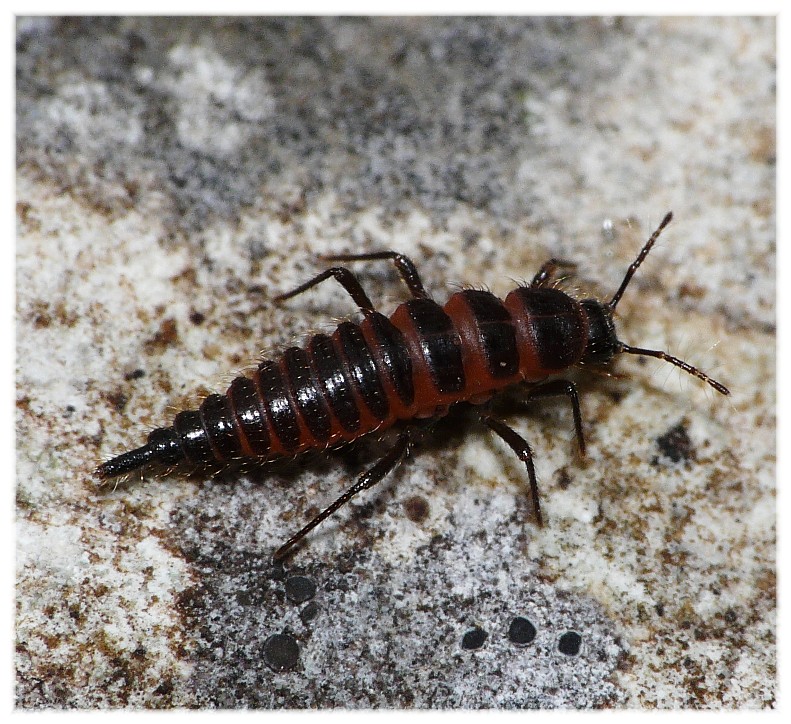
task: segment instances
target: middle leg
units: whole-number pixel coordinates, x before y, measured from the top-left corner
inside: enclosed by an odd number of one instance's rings
[[[414,262],[407,257],[394,251],[389,250],[379,252],[356,254],[344,254],[322,255],[323,259],[329,261],[361,261],[392,260],[399,274],[409,289],[413,297],[418,298],[431,299],[422,282]]]
[[[559,396],[565,396],[569,398],[572,408],[575,428],[575,432],[579,447],[580,454],[584,456],[586,453],[586,447],[583,432],[579,398],[576,387],[571,381],[565,380],[554,380],[541,384],[530,390],[524,400],[525,403],[535,399]]]
[[[529,480],[534,516],[539,527],[543,527],[543,520],[541,511],[537,481],[531,449],[527,441],[511,428],[500,420],[487,414],[481,414],[480,418],[483,423],[503,440],[517,455],[525,464]]]

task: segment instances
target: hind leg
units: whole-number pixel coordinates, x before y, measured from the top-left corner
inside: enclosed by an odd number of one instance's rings
[[[331,277],[336,279],[349,294],[363,313],[370,313],[376,311],[373,304],[357,278],[350,270],[344,267],[334,267],[324,271],[292,290],[274,297],[274,301],[279,302],[295,297]]]
[[[281,561],[297,543],[298,543],[312,530],[362,491],[370,488],[378,483],[395,468],[408,452],[411,441],[408,431],[403,431],[394,446],[371,468],[358,478],[357,482],[295,534],[273,554],[273,562]]]

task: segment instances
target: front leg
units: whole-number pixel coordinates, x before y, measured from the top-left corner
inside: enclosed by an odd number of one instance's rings
[[[556,272],[560,269],[566,269],[573,273],[578,265],[574,262],[553,258],[544,263],[538,272],[534,277],[529,286],[534,288],[547,286],[550,282],[554,280]]]
[[[534,399],[549,397],[562,396],[568,397],[571,403],[574,421],[576,437],[579,445],[580,454],[584,456],[586,453],[586,449],[582,425],[582,418],[580,409],[579,396],[575,384],[567,380],[553,380],[548,382],[540,384],[529,391],[525,399],[526,404]]]

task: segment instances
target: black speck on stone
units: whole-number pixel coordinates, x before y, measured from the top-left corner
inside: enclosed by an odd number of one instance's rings
[[[269,668],[276,672],[282,672],[290,670],[294,668],[298,662],[299,656],[299,647],[295,639],[290,634],[276,634],[269,637],[265,642],[263,648],[264,659]]]
[[[482,647],[488,636],[487,632],[476,626],[465,633],[462,639],[461,645],[464,650],[474,650]]]
[[[281,581],[285,579],[288,574],[286,569],[281,561],[274,561],[271,570],[270,574],[270,578],[275,581]]]
[[[296,603],[302,603],[311,599],[315,596],[316,590],[316,585],[311,579],[305,576],[290,576],[285,583],[285,592],[287,597],[292,601]]]
[[[560,637],[558,648],[560,652],[568,656],[576,656],[579,652],[581,647],[582,639],[579,633],[572,631],[568,631]]]
[[[315,602],[310,602],[301,610],[299,616],[303,623],[306,624],[313,620],[318,615],[319,611],[319,605]]]
[[[686,461],[695,458],[695,449],[683,423],[679,423],[657,438],[656,443],[662,455],[675,463],[682,460]]]
[[[427,518],[430,511],[428,502],[422,496],[413,496],[404,501],[404,506],[407,516],[412,522],[421,523]]]
[[[511,642],[520,646],[524,646],[532,642],[535,638],[537,632],[535,626],[527,619],[523,617],[514,617],[509,628],[508,637]]]
[[[197,311],[193,311],[190,315],[190,320],[194,325],[198,326],[202,324],[206,319],[204,314]]]

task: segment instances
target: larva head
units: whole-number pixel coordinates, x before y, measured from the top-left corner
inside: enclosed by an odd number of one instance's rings
[[[668,212],[662,221],[641,250],[636,259],[629,267],[620,286],[610,301],[606,303],[593,299],[583,300],[581,304],[588,318],[589,326],[588,339],[582,362],[586,363],[601,364],[610,361],[616,354],[624,353],[655,357],[667,362],[704,381],[722,394],[729,395],[729,390],[721,384],[693,366],[662,351],[633,347],[618,340],[613,319],[615,309],[636,271],[647,256],[660,234],[672,219],[672,212]]]
[[[595,299],[586,299],[580,302],[588,322],[588,335],[585,349],[581,362],[588,364],[605,364],[621,351],[621,344],[617,338],[613,316],[613,311],[607,304]]]

